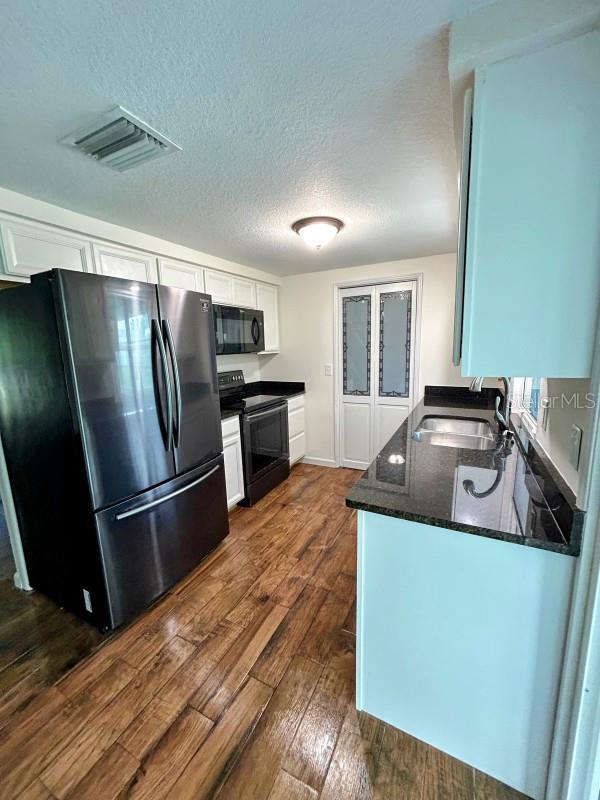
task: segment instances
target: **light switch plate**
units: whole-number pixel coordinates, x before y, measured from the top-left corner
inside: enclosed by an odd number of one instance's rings
[[[570,455],[569,459],[572,466],[577,470],[579,466],[582,435],[582,429],[576,425],[572,425],[570,441]]]
[[[333,365],[330,363],[326,363],[324,366],[324,374],[327,376],[332,376],[333,374]]]

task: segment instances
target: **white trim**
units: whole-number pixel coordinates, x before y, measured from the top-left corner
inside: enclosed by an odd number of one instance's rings
[[[358,280],[336,282],[333,287],[333,339],[334,347],[333,351],[334,401],[334,465],[340,467],[342,463],[340,402],[341,370],[339,355],[339,309],[340,291],[344,289],[393,283],[415,282],[415,303],[416,307],[415,322],[414,365],[412,382],[413,408],[417,401],[420,390],[420,371],[424,274],[419,272],[401,276],[396,275],[365,278]]]
[[[356,620],[356,661],[355,665],[356,675],[356,708],[360,710],[364,709],[364,683],[362,679],[364,672],[364,653],[362,645],[364,638],[363,634],[364,628],[363,590],[365,567],[364,526],[365,512],[358,510],[357,515],[357,563]]]
[[[600,755],[598,738],[600,701],[600,556],[600,405],[596,403],[582,457],[582,482],[578,500],[578,505],[587,509],[581,550],[576,571],[553,743],[546,800],[597,800],[600,792]],[[597,330],[591,384],[600,398],[600,323]]]
[[[16,587],[25,591],[33,591],[29,583],[27,567],[21,540],[16,512],[2,444],[0,437],[0,498],[2,502],[13,556],[16,570],[14,577],[14,583]]]
[[[339,466],[334,459],[323,458],[315,457],[305,456],[301,459],[301,463],[331,468],[335,468]]]

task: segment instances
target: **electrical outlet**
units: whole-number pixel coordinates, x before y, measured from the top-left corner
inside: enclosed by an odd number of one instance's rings
[[[333,365],[330,363],[326,363],[324,366],[324,374],[327,376],[332,376],[333,374]]]
[[[579,466],[582,435],[582,429],[576,425],[572,425],[570,440],[570,455],[569,459],[572,466],[577,470]]]

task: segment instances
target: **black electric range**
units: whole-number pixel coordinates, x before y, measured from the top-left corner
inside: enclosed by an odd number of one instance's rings
[[[239,504],[249,506],[254,504],[269,491],[289,476],[289,446],[287,396],[276,395],[253,394],[251,389],[247,389],[242,370],[218,373],[219,392],[221,408],[239,410],[244,474],[245,499]]]

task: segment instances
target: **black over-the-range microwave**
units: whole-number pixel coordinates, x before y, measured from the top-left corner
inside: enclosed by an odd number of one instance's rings
[[[265,347],[264,336],[264,318],[263,311],[254,309],[214,304],[213,306],[217,355],[249,353],[262,351]]]

